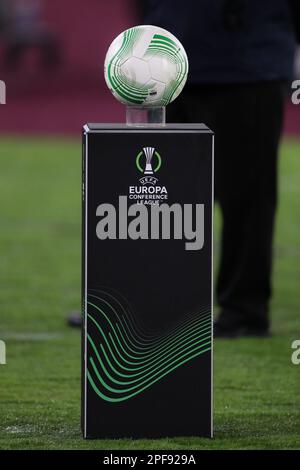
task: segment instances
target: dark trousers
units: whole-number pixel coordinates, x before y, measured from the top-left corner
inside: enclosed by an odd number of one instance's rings
[[[272,244],[277,197],[277,162],[278,146],[282,127],[284,96],[284,83],[275,81],[252,84],[234,85],[194,86],[186,87],[178,99],[167,108],[167,121],[172,122],[203,122],[215,132],[215,196],[220,206],[223,220],[221,243],[221,256],[216,288],[217,300],[221,309],[220,322],[265,329],[269,327],[268,307],[271,291]]]

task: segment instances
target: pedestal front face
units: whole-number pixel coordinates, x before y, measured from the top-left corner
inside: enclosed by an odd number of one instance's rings
[[[84,147],[83,256],[83,304],[84,326],[83,337],[82,424],[84,436],[90,438],[151,438],[179,436],[212,436],[212,392],[211,369],[212,325],[212,161],[213,134],[202,125],[169,125],[161,129],[129,128],[125,126],[90,125],[84,127]]]

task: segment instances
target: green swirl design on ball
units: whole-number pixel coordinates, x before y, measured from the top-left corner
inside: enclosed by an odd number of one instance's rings
[[[143,30],[138,27],[126,30],[123,34],[122,44],[120,48],[109,62],[107,70],[107,77],[111,90],[118,95],[129,104],[142,106],[153,87],[153,83],[142,85],[137,84],[134,80],[130,80],[122,72],[121,66],[125,61],[131,57],[132,50],[143,34]],[[186,78],[188,70],[188,62],[185,54],[177,43],[170,38],[162,34],[154,34],[148,47],[141,59],[145,59],[149,58],[155,54],[159,56],[164,56],[177,67],[177,77],[167,84],[163,94],[159,100],[159,105],[164,106],[170,103],[182,86]]]

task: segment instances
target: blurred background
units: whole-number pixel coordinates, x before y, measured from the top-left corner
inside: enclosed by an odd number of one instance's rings
[[[121,31],[140,22],[141,4],[138,0],[88,0],[84,9],[80,0],[66,0],[62,3],[58,0],[0,0],[0,79],[5,81],[7,86],[7,105],[0,110],[0,133],[37,134],[58,134],[79,135],[83,122],[124,122],[124,109],[111,95],[105,84],[103,74],[103,66],[105,54],[111,42]],[[285,125],[285,135],[297,135],[300,131],[300,114],[298,108],[291,105],[288,95]],[[299,56],[295,64],[295,76],[300,76]]]
[[[135,0],[88,0],[84,7],[80,0],[66,0],[62,3],[58,0],[0,0],[0,76],[7,84],[7,106],[1,110],[0,121],[1,132],[29,133],[33,134],[40,133],[80,134],[83,122],[116,122],[124,119],[121,105],[111,97],[103,79],[103,66],[105,54],[109,45],[116,35],[128,27],[135,25],[138,21],[138,10]]]
[[[0,107],[0,337],[7,345],[7,365],[0,368],[0,448],[107,448],[108,444],[81,440],[79,426],[80,404],[80,333],[67,327],[66,316],[70,310],[80,310],[81,128],[85,122],[124,122],[124,109],[112,96],[105,84],[103,74],[104,56],[112,40],[123,30],[139,23],[141,1],[130,0],[0,0],[0,79],[6,82],[8,102]],[[296,386],[300,372],[290,362],[291,342],[299,337],[300,222],[299,213],[300,187],[300,106],[293,105],[287,90],[285,120],[280,159],[280,203],[277,221],[275,248],[274,294],[272,302],[273,337],[265,340],[245,339],[217,342],[215,352],[215,404],[216,440],[212,442],[184,439],[157,441],[151,448],[184,449],[191,445],[195,448],[300,448],[299,424],[300,414],[299,392]],[[215,264],[218,260],[220,216],[216,208]],[[138,443],[109,443],[109,448],[136,448]],[[300,55],[295,64],[295,77],[300,76]]]

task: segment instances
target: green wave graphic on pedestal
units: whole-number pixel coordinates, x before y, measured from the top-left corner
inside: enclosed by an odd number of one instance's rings
[[[97,395],[107,402],[116,403],[125,401],[138,395],[180,367],[203,354],[211,350],[211,314],[209,310],[204,308],[196,314],[187,316],[185,319],[159,335],[151,334],[142,330],[137,324],[127,306],[114,295],[108,292],[98,291],[102,294],[89,294],[87,318],[93,327],[93,337],[88,333],[87,338],[90,352],[87,361],[87,377],[90,384]]]

